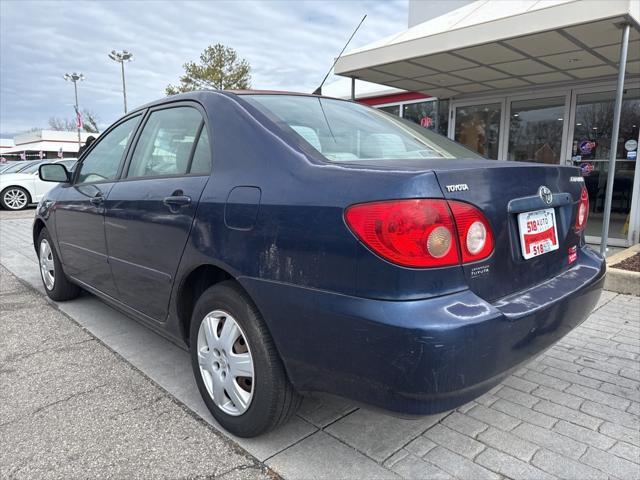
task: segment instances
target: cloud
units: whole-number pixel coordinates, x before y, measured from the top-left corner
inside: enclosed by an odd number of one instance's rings
[[[125,65],[128,103],[131,108],[163,96],[167,84],[176,83],[186,61],[197,60],[201,52],[210,44],[221,43],[232,47],[252,65],[252,88],[311,91],[316,88],[352,31],[365,13],[369,15],[349,49],[364,45],[407,28],[407,0],[381,1],[218,1],[176,2],[164,1],[38,2],[2,0],[0,6],[0,129],[4,135],[36,127],[46,127],[50,116],[73,117],[73,86],[61,78],[64,72],[83,72],[87,80],[79,84],[79,107],[95,111],[104,127],[123,115],[120,67],[106,56],[113,49],[127,49],[135,54],[134,62]]]

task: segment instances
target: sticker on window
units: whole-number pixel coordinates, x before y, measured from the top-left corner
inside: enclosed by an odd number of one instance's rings
[[[591,153],[596,147],[596,143],[595,141],[587,140],[582,140],[579,145],[579,149],[582,154],[587,155]]]

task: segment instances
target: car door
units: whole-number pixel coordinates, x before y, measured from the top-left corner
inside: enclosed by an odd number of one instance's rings
[[[103,134],[75,168],[74,182],[62,188],[56,200],[55,221],[59,250],[68,275],[102,292],[115,297],[117,292],[107,260],[107,246],[105,241],[104,220],[104,202],[123,166],[125,155],[136,128],[143,116],[139,114],[122,121]]]
[[[53,188],[57,184],[50,182],[46,182],[41,180],[39,175],[39,171],[36,171],[34,175],[34,197],[33,199],[34,203],[39,202],[46,193]]]
[[[41,180],[40,181],[39,172],[36,172],[34,176],[34,192],[35,194],[33,200],[35,202],[39,202],[43,195],[49,191],[56,184],[49,182],[45,182]]]
[[[109,260],[121,301],[154,320],[163,321],[166,316],[173,281],[192,225],[199,199],[210,173],[210,151],[208,134],[203,114],[195,104],[183,102],[150,110],[147,116],[126,166],[126,171],[110,192],[106,204],[105,231],[109,252]]]

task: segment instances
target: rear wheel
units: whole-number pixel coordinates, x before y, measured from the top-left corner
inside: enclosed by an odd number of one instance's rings
[[[0,203],[3,208],[10,210],[21,210],[27,207],[30,202],[30,196],[26,189],[16,186],[5,188],[0,195]]]
[[[262,318],[250,299],[235,282],[227,281],[216,285],[205,291],[198,300],[192,316],[190,338],[192,366],[198,387],[207,406],[215,418],[226,430],[240,437],[253,437],[273,429],[287,421],[299,406],[301,398],[294,390],[287,378],[284,367]]]
[[[64,301],[76,298],[80,292],[80,288],[68,280],[65,274],[49,235],[47,229],[43,228],[38,238],[38,246],[37,250],[41,277],[47,294],[53,301]]]

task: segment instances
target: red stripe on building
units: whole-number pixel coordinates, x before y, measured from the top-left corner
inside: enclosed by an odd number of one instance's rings
[[[358,102],[371,106],[381,105],[385,104],[394,103],[404,102],[414,100],[433,98],[429,96],[421,93],[415,92],[404,92],[402,93],[392,94],[388,95],[366,98],[357,99]]]

